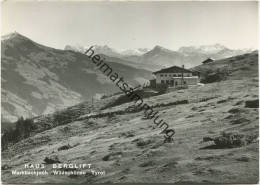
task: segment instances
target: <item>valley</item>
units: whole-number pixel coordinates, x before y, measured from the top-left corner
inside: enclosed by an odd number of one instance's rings
[[[1,98],[2,96],[2,121],[15,121],[20,117],[28,118],[43,114],[47,114],[79,103],[90,99],[96,96],[101,96],[105,94],[112,94],[118,91],[112,82],[96,70],[95,66],[87,56],[78,52],[59,50],[41,45],[17,33],[13,33],[5,37],[1,41],[2,47],[1,51],[2,61],[1,65],[2,79],[1,83],[2,87]],[[107,59],[107,63],[120,74],[124,74],[124,76],[132,85],[137,85],[151,78],[151,71],[140,69],[126,65]]]

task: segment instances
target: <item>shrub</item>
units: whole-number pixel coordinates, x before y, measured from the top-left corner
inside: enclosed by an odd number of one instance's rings
[[[251,136],[243,135],[245,134],[234,133],[230,132],[230,133],[223,132],[222,135],[213,139],[214,143],[218,146],[222,148],[228,148],[239,147],[244,146],[251,143],[255,138]]]
[[[162,94],[166,93],[168,89],[168,85],[166,84],[157,84],[156,86],[156,90],[160,92],[158,92],[159,95]]]
[[[23,138],[28,137],[33,129],[34,129],[33,120],[31,119],[26,119],[24,120],[22,116],[16,123],[15,126],[15,131],[18,136],[18,137]]]
[[[256,100],[247,100],[245,103],[245,107],[248,108],[259,108],[259,99],[254,99]]]
[[[45,157],[44,162],[47,164],[61,163],[57,155],[53,155],[51,156]]]
[[[63,150],[67,150],[73,147],[68,144],[66,145],[64,145],[58,148],[58,151]]]
[[[9,144],[15,143],[22,139],[29,137],[32,132],[35,128],[35,126],[32,119],[25,119],[22,117],[21,117],[14,123],[15,125],[16,126],[12,129],[6,130],[2,136],[2,145],[3,149],[7,149]]]
[[[219,68],[217,71],[213,72],[209,72],[209,71],[204,74],[202,80],[201,78],[201,83],[212,83],[221,81],[226,80],[227,76],[228,76],[228,72],[224,70],[220,71]]]

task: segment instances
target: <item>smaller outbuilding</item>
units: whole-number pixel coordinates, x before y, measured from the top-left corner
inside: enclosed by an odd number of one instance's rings
[[[201,63],[205,64],[214,62],[214,59],[210,58],[207,59]]]

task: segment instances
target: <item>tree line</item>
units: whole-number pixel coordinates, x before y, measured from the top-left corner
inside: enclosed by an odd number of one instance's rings
[[[1,145],[3,150],[7,149],[9,145],[15,143],[24,138],[29,137],[31,132],[35,127],[35,126],[32,119],[25,119],[22,117],[15,122],[15,126],[12,128],[5,130],[2,134],[2,141]]]

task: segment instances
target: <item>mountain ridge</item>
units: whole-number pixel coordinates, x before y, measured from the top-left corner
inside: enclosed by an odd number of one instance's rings
[[[70,106],[90,98],[97,93],[102,94],[110,94],[119,90],[103,74],[98,72],[90,59],[85,55],[81,53],[72,51],[66,51],[53,48],[39,44],[20,34],[14,33],[1,40],[2,48],[1,52],[2,66],[2,110],[3,119],[10,120],[14,120],[21,116],[28,117],[34,116],[47,113]],[[146,70],[136,68],[132,66],[126,65],[121,62],[114,62],[109,59],[106,62],[116,71],[120,74],[124,74],[125,79],[134,85],[140,84],[144,80],[148,80],[151,76],[151,72]]]
[[[180,65],[178,66],[184,65],[187,67],[193,67],[200,64],[200,63],[208,58],[212,58],[217,59],[226,58],[254,51],[251,49],[231,49],[223,45],[217,43],[212,45],[188,46],[181,47],[177,50],[171,50],[159,45],[154,46],[152,49],[143,49],[142,53],[134,54],[135,52],[131,50],[129,55],[125,55],[124,52],[119,52],[113,49],[106,45],[104,46],[96,46],[97,53],[106,55],[112,57],[116,57],[124,60],[128,66],[128,63],[133,62],[129,65],[135,65],[139,68],[140,67],[144,69],[153,71],[158,70],[165,67],[169,67],[175,65]],[[82,49],[73,49],[76,51],[84,53]],[[84,47],[85,51],[88,48]]]

